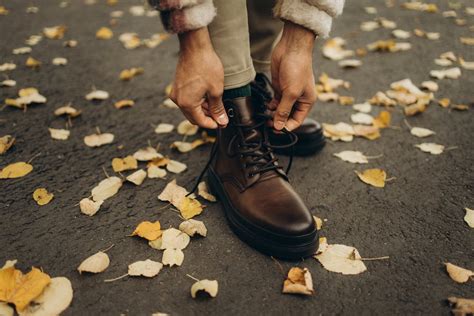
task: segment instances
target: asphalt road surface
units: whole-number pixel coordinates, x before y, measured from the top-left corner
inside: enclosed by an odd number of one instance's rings
[[[26,112],[8,107],[0,111],[0,135],[10,134],[18,138],[15,146],[0,158],[0,169],[11,162],[33,160],[34,171],[25,177],[0,181],[0,262],[18,258],[18,267],[27,272],[31,266],[40,267],[51,276],[66,276],[73,284],[75,299],[63,315],[149,315],[156,311],[176,315],[251,315],[414,314],[447,315],[451,311],[445,299],[451,296],[473,298],[473,283],[457,284],[449,278],[442,263],[449,262],[474,270],[473,232],[463,220],[465,207],[474,208],[473,111],[455,111],[441,107],[433,102],[425,113],[408,119],[411,125],[432,129],[437,133],[426,140],[409,135],[400,108],[391,109],[393,128],[383,129],[381,138],[374,141],[358,138],[350,143],[330,142],[317,157],[296,158],[289,178],[315,216],[326,219],[321,233],[331,243],[355,246],[364,257],[390,256],[388,260],[366,262],[368,270],[360,275],[347,276],[327,271],[313,258],[300,262],[279,262],[286,272],[292,266],[308,267],[313,276],[315,293],[311,298],[280,294],[285,275],[276,262],[250,248],[234,236],[226,224],[220,203],[210,204],[197,219],[204,221],[209,230],[208,237],[193,240],[186,250],[182,267],[164,268],[156,278],[126,278],[108,284],[103,281],[126,273],[128,264],[138,260],[161,260],[161,252],[152,249],[142,240],[128,236],[139,222],[160,220],[164,227],[177,227],[181,221],[175,212],[166,209],[157,197],[169,180],[147,179],[139,188],[129,182],[92,217],[81,214],[77,205],[104,176],[103,167],[112,175],[110,161],[115,157],[123,157],[151,144],[161,144],[161,152],[187,164],[189,169],[176,177],[179,184],[190,186],[207,160],[210,147],[205,146],[183,155],[168,147],[181,137],[175,133],[160,135],[154,134],[154,126],[161,122],[178,124],[183,118],[179,111],[159,106],[165,98],[165,87],[172,81],[178,50],[176,38],[172,37],[154,49],[142,48],[127,51],[117,39],[121,33],[135,32],[143,39],[163,30],[157,17],[135,16],[129,13],[129,7],[143,2],[119,0],[116,6],[108,6],[101,0],[91,6],[75,0],[62,9],[59,0],[0,1],[11,13],[0,17],[0,64],[11,61],[17,64],[17,69],[1,73],[17,81],[17,87],[0,88],[1,99],[16,97],[19,88],[36,87],[48,98],[47,104],[31,106]],[[400,29],[412,31],[416,28],[440,33],[439,41],[411,36],[412,50],[393,53],[371,53],[361,58],[363,65],[359,69],[346,70],[321,55],[322,39],[315,50],[314,67],[317,78],[322,72],[351,82],[351,88],[342,94],[353,96],[358,103],[388,88],[391,82],[409,77],[416,85],[429,79],[429,70],[443,68],[432,63],[442,52],[451,51],[469,61],[474,60],[473,47],[461,43],[459,37],[471,37],[473,17],[458,9],[458,17],[466,19],[467,25],[460,27],[440,13],[449,9],[446,1],[436,1],[441,11],[435,14],[400,9],[401,1],[388,8],[383,1],[348,1],[343,15],[335,21],[332,36],[345,37],[349,49],[360,48],[376,40],[390,38],[390,30],[382,28],[371,32],[361,32],[359,24],[379,16],[395,21]],[[454,104],[473,104],[474,71],[462,69],[461,78],[440,80],[436,98],[450,98]],[[62,24],[68,27],[63,40],[44,40],[33,47],[32,56],[44,63],[38,70],[23,66],[28,55],[13,55],[11,50],[22,46],[30,35],[42,33],[42,28]],[[79,275],[75,268],[86,257],[113,244],[110,267],[100,275]],[[57,141],[50,138],[47,127],[64,128],[66,120],[54,117],[53,110],[69,102],[84,112],[73,120],[69,141]],[[310,116],[325,123],[350,122],[351,107],[319,101]],[[193,300],[190,295],[191,279],[186,274],[202,279],[216,279],[220,284],[217,298]],[[360,182],[353,171],[381,167],[394,179],[382,190]],[[370,156],[384,155],[365,166],[343,162],[332,155],[343,150],[359,150]],[[95,128],[115,134],[115,143],[98,148],[85,147],[82,137],[95,132]],[[110,12],[123,9],[124,15],[112,26],[114,38],[104,41],[95,40],[95,33],[100,27],[109,25]],[[55,194],[54,200],[46,206],[39,207],[31,197],[37,187],[46,187]],[[424,141],[437,142],[451,149],[437,156],[422,152],[413,146]],[[126,83],[117,79],[121,69],[143,66],[145,73]],[[91,103],[83,98],[94,87],[110,92],[111,98],[102,102]],[[112,102],[125,98],[135,99],[134,108],[115,109]],[[53,57],[66,57],[69,62],[64,68],[50,64]],[[63,41],[70,39],[78,40],[77,48],[63,48]],[[364,5],[378,8],[378,15],[366,14]],[[40,9],[36,14],[24,12],[29,4]],[[375,107],[371,113],[376,116],[383,108]],[[471,1],[460,1],[461,5],[472,5]]]

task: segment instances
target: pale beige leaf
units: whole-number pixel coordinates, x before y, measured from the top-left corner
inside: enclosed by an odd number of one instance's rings
[[[130,156],[126,156],[128,157],[120,158],[114,158],[112,161],[112,167],[115,172],[119,172],[127,170],[133,170],[138,168],[138,163],[137,161],[134,157]]]
[[[0,86],[5,87],[12,87],[16,86],[16,81],[11,79],[6,79],[0,82]]]
[[[114,140],[114,135],[110,133],[102,133],[100,134],[92,134],[84,137],[84,142],[87,146],[92,147],[98,147],[103,146],[103,145],[112,143]]]
[[[184,260],[184,253],[179,249],[175,249],[169,248],[164,250],[162,259],[163,265],[168,265],[171,267],[175,265],[180,266],[181,266]]]
[[[210,193],[209,192],[206,182],[203,181],[198,184],[198,195],[207,200],[211,202],[215,202],[216,201],[216,197]]]
[[[160,134],[169,133],[174,130],[174,125],[165,123],[160,123],[155,129],[155,133]]]
[[[31,304],[27,306],[24,310],[18,311],[20,316],[44,316],[59,315],[68,308],[72,301],[73,297],[73,290],[71,282],[66,277],[56,277],[51,279],[50,283],[39,296],[34,299]]]
[[[196,220],[192,219],[190,219],[183,222],[179,225],[179,230],[180,230],[185,233],[191,237],[192,237],[196,234],[200,235],[201,236],[206,237],[207,233],[207,229],[203,222],[201,221]]]
[[[3,63],[5,64],[0,64],[0,72],[13,70],[16,69],[16,64],[12,63]]]
[[[471,279],[474,275],[474,272],[470,270],[466,269],[450,263],[445,263],[446,269],[451,279],[458,283],[465,283]]]
[[[3,316],[14,316],[14,310],[11,306],[4,302],[0,302],[0,315]]]
[[[190,241],[190,237],[185,233],[177,229],[173,228],[169,228],[169,229],[164,230],[161,237],[162,241],[161,242],[161,249],[179,249],[181,250],[186,248]]]
[[[437,83],[433,81],[425,81],[421,83],[421,87],[431,92],[435,92],[438,91],[439,87]]]
[[[68,139],[70,135],[70,131],[68,130],[62,129],[58,129],[48,128],[51,138],[52,138],[56,140],[66,140]]]
[[[338,244],[328,245],[326,250],[320,254],[316,255],[315,257],[323,266],[327,270],[332,272],[341,273],[345,275],[350,275],[359,274],[367,270],[367,269],[364,263],[361,259],[359,252],[353,247]]]
[[[366,113],[370,113],[372,109],[371,103],[365,102],[364,103],[356,104],[353,105],[353,109],[359,112]]]
[[[446,78],[451,79],[458,79],[461,75],[461,71],[459,67],[453,67],[455,68],[451,68],[442,70],[434,70],[430,71],[430,76],[438,79],[442,79]]]
[[[173,173],[177,174],[181,173],[187,169],[187,168],[186,164],[180,162],[175,160],[170,160],[167,165],[166,168],[168,171]]]
[[[0,155],[1,155],[7,152],[15,142],[15,138],[10,135],[7,135],[0,137]]]
[[[182,201],[188,193],[186,189],[176,184],[176,178],[168,183],[158,197],[159,200],[164,201],[170,202],[172,204],[176,207],[178,207],[181,205]]]
[[[363,164],[368,163],[368,159],[367,158],[362,152],[358,151],[341,151],[343,152],[336,153],[333,155],[343,160],[344,161],[352,163],[358,163]]]
[[[431,130],[424,128],[418,127],[414,127],[410,129],[410,133],[415,136],[421,138],[430,136],[435,134],[435,132]]]
[[[81,200],[79,204],[81,212],[86,215],[92,216],[96,214],[99,211],[100,207],[103,203],[103,201],[100,201],[100,200],[96,202],[88,198],[85,198]]]
[[[107,91],[99,90],[94,90],[85,96],[86,100],[90,100],[88,101],[95,100],[105,100],[109,98],[109,94]]]
[[[67,65],[68,61],[66,58],[60,57],[55,57],[57,58],[53,58],[52,63],[54,65],[58,66],[62,66]]]
[[[100,273],[106,270],[110,264],[110,260],[108,255],[105,253],[101,251],[100,251],[87,258],[81,263],[77,269],[80,273],[84,272],[95,273]]]
[[[192,298],[196,298],[199,292],[203,292],[207,293],[210,297],[216,297],[218,293],[218,281],[214,280],[203,279],[194,283],[191,288],[191,294]]]
[[[126,180],[133,183],[138,186],[141,185],[147,176],[147,172],[142,169],[138,170],[126,177]]]
[[[148,178],[165,178],[167,173],[166,170],[152,165],[147,170],[147,174]]]
[[[470,226],[468,227],[474,228],[474,210],[466,207],[465,209],[466,213],[464,217],[464,221]]]
[[[163,264],[159,262],[153,261],[149,259],[148,259],[144,261],[138,261],[133,263],[128,266],[128,275],[133,276],[144,276],[149,278],[152,277],[156,276],[160,272],[163,267]]]
[[[183,120],[177,127],[177,130],[178,134],[183,135],[189,135],[187,136],[195,135],[197,132],[199,128],[199,126],[193,124],[187,120]]]
[[[316,226],[317,230],[321,230],[323,223],[322,219],[318,217],[313,215],[313,218],[316,224]]]
[[[109,198],[115,195],[121,187],[122,185],[122,179],[118,177],[113,176],[105,179],[100,182],[97,186],[93,188],[91,192],[92,196],[92,199],[97,202],[98,201],[104,201]]]
[[[302,269],[298,267],[293,267],[288,271],[287,279],[284,281],[282,293],[291,294],[310,295],[314,294],[313,284],[311,274],[307,268]]]
[[[396,29],[392,31],[392,34],[395,38],[400,39],[407,39],[411,37],[411,33],[409,31],[405,31],[400,29]]]
[[[425,152],[429,153],[433,155],[437,155],[441,154],[444,150],[445,146],[439,144],[433,143],[421,143],[414,146]]]
[[[338,65],[343,68],[356,68],[361,66],[362,65],[362,61],[355,59],[346,59],[338,62]]]
[[[81,111],[80,111],[69,105],[68,105],[57,108],[54,112],[54,113],[56,116],[67,115],[71,117],[75,117],[81,114]]]
[[[159,158],[163,158],[163,155],[159,154],[156,149],[150,146],[149,147],[143,148],[139,150],[133,154],[133,157],[139,161],[148,161]]]
[[[323,46],[322,52],[324,57],[325,57],[332,60],[341,60],[354,55],[354,51],[344,49],[346,42],[345,40],[339,37],[335,37],[326,41]]]
[[[373,122],[374,118],[370,115],[365,113],[359,112],[360,113],[352,114],[351,117],[351,121],[356,124],[371,125]]]
[[[449,297],[448,300],[450,304],[451,304],[453,309],[452,310],[453,315],[458,316],[462,316],[473,315],[474,313],[474,299],[469,299],[453,297]]]

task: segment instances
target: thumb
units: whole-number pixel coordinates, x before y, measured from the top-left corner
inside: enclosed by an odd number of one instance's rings
[[[221,126],[225,126],[228,124],[229,120],[226,113],[222,100],[222,96],[210,96],[208,101],[209,103],[209,111],[211,115],[212,118]]]

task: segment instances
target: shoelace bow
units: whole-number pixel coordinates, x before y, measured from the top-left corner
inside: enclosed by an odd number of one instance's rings
[[[236,123],[232,123],[238,128],[238,133],[233,136],[230,141],[227,148],[227,154],[231,156],[237,154],[232,152],[233,145],[238,139],[237,149],[239,154],[243,157],[250,157],[250,161],[246,162],[246,167],[255,166],[257,167],[247,175],[250,177],[259,173],[263,173],[268,171],[282,169],[282,166],[277,165],[278,158],[271,156],[273,149],[293,148],[298,139],[296,135],[285,128],[281,131],[290,137],[290,141],[288,144],[278,145],[273,145],[269,143],[266,123],[271,117],[270,115],[262,113],[257,113],[256,115],[258,119],[254,125],[248,125]],[[213,145],[210,157],[197,179],[193,188],[188,195],[192,194],[198,187],[214,158],[217,153],[218,146],[216,141]],[[261,130],[262,136],[256,141],[247,142],[245,139],[245,133],[252,130]],[[292,150],[285,173],[288,174],[291,168],[293,160],[293,150]]]

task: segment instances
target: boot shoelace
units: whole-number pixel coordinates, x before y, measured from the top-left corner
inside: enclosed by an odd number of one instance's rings
[[[236,154],[232,152],[232,147],[236,140],[240,140],[239,144],[237,144],[237,149],[242,158],[246,157],[250,157],[250,161],[245,163],[246,167],[256,166],[256,168],[246,176],[252,177],[254,175],[263,173],[272,170],[282,169],[282,167],[276,164],[279,158],[271,157],[272,149],[293,148],[298,139],[295,134],[285,128],[281,131],[290,137],[290,141],[288,144],[278,145],[273,145],[269,143],[268,136],[265,124],[272,117],[267,114],[262,113],[258,113],[255,115],[259,118],[258,122],[250,126],[244,124],[234,123],[235,126],[238,127],[238,133],[233,136],[230,141],[227,148],[227,154],[231,156]],[[217,153],[218,146],[216,141],[212,146],[210,157],[197,179],[193,188],[188,195],[192,194],[197,188]],[[256,141],[245,141],[244,131],[250,131],[253,130],[261,130],[262,136]],[[293,159],[293,152],[292,150],[285,173],[288,174],[291,168]]]

